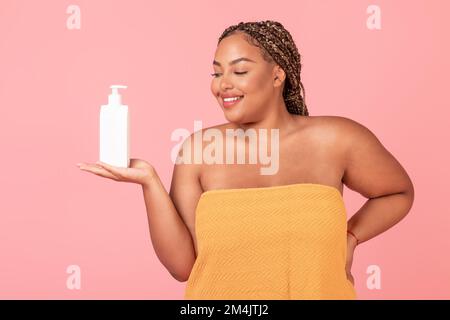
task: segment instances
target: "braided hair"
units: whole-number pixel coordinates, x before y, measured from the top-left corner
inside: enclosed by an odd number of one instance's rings
[[[270,20],[256,22],[240,22],[239,24],[228,27],[219,38],[218,43],[224,38],[238,32],[243,32],[247,41],[252,44],[260,48],[263,59],[270,63],[275,62],[286,72],[286,82],[283,91],[283,96],[287,109],[289,113],[307,116],[309,115],[305,101],[305,91],[300,77],[301,67],[301,57],[290,33],[285,29],[281,23]]]

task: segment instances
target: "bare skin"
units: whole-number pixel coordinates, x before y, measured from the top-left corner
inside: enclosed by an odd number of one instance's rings
[[[409,176],[400,164],[368,128],[350,119],[334,116],[302,116],[290,114],[287,110],[282,95],[286,75],[280,67],[263,59],[258,48],[246,42],[240,33],[223,39],[217,48],[214,60],[214,75],[211,85],[211,92],[216,98],[228,122],[202,130],[213,128],[223,131],[227,129],[279,128],[279,171],[273,175],[260,175],[260,164],[175,164],[170,190],[166,191],[154,167],[145,160],[131,159],[130,168],[118,168],[102,163],[97,164],[81,163],[80,169],[117,181],[136,183],[142,185],[152,242],[157,256],[177,281],[187,281],[198,253],[195,232],[195,210],[201,194],[207,190],[220,189],[276,186],[298,183],[315,183],[334,187],[342,194],[344,185],[366,197],[368,201],[348,220],[348,227],[362,243],[389,229],[408,213],[414,198],[414,188]],[[354,284],[351,268],[354,252],[357,245],[355,237],[347,235],[347,261],[346,270],[348,279]],[[221,94],[244,95],[244,99],[231,108],[224,107]],[[242,57],[249,58],[255,62],[243,61],[230,65],[233,60]],[[185,142],[194,139],[192,134]]]

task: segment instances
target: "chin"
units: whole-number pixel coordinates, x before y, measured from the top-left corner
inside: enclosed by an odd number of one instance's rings
[[[225,117],[228,122],[233,123],[237,125],[243,122],[239,119],[235,117],[225,116]]]
[[[224,115],[227,120],[232,123],[239,124],[246,122],[244,118],[244,114],[237,112],[232,112],[232,110],[227,110],[225,108],[224,112]]]

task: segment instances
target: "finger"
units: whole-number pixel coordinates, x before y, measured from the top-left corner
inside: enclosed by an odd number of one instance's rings
[[[126,174],[126,168],[116,167],[100,161],[97,161],[96,164],[108,171],[114,175],[120,177],[124,177]]]
[[[119,178],[110,172],[99,166],[93,165],[81,165],[80,168],[81,170],[90,172],[103,177],[112,179],[117,181]]]
[[[96,164],[90,163],[81,162],[76,164],[80,169],[92,168],[93,167],[101,168],[102,167]]]

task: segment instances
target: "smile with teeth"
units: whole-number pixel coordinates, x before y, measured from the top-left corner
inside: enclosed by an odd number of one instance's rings
[[[242,96],[235,96],[237,97],[223,98],[224,106],[228,106],[232,105],[244,97]]]
[[[224,98],[224,101],[229,102],[230,101],[234,101],[240,99],[242,96],[238,97],[226,98]]]

